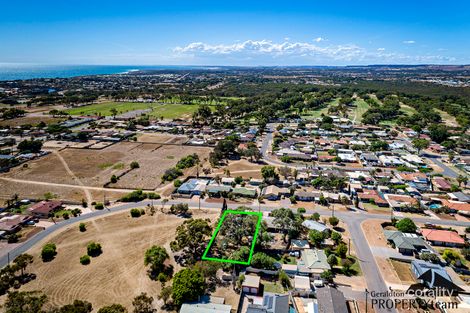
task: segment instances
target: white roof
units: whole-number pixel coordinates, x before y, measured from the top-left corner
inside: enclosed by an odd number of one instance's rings
[[[297,289],[309,290],[311,289],[310,278],[306,276],[297,276],[297,274],[294,278],[294,288]]]

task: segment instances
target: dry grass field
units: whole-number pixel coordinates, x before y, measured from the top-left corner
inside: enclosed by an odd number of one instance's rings
[[[33,126],[38,124],[41,122],[43,122],[47,124],[53,124],[61,122],[65,120],[64,118],[57,118],[47,115],[43,116],[27,116],[6,120],[4,120],[0,121],[0,127],[3,127],[8,126],[13,127],[27,125],[33,125]]]
[[[177,216],[158,213],[153,216],[147,214],[137,218],[131,218],[129,212],[121,212],[86,222],[87,230],[82,233],[75,224],[43,241],[28,252],[34,256],[34,261],[27,271],[37,274],[37,279],[23,286],[20,290],[42,290],[48,297],[51,304],[56,305],[63,305],[77,299],[90,301],[96,311],[100,307],[114,303],[120,303],[130,309],[132,298],[145,291],[156,299],[161,289],[161,283],[149,279],[143,258],[145,251],[153,245],[164,246],[170,255],[170,263],[174,266],[175,272],[179,270],[179,266],[175,263],[169,247],[170,241],[174,238],[176,227],[185,221]],[[99,256],[92,259],[90,264],[84,266],[79,263],[79,257],[86,254],[86,245],[91,241],[96,241],[102,245],[103,253]],[[42,262],[40,255],[41,247],[48,242],[56,243],[58,253],[55,259],[47,263]],[[194,218],[209,218],[214,221],[218,216],[217,211],[205,212],[196,210],[192,213]]]
[[[242,176],[245,179],[253,178],[258,179],[262,178],[261,171],[263,164],[253,163],[245,159],[234,161],[230,161],[228,165],[220,168],[221,169],[214,169],[214,173],[224,177],[224,169],[228,169],[232,177]]]

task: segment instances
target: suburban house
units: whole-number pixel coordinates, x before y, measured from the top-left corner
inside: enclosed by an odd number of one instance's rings
[[[412,260],[411,265],[411,270],[417,281],[426,287],[431,289],[439,287],[451,291],[462,291],[462,289],[455,284],[445,269],[440,265],[427,262],[420,260]]]
[[[294,287],[295,291],[300,292],[310,293],[312,290],[311,284],[310,282],[310,278],[306,276],[298,276],[297,274],[294,278]]]
[[[357,193],[358,199],[362,202],[368,203],[372,202],[376,204],[377,206],[382,207],[388,207],[389,205],[387,201],[381,197],[379,193],[376,190],[366,189],[362,192]]]
[[[295,199],[298,201],[317,201],[320,199],[321,193],[319,192],[297,191],[299,192],[295,192]]]
[[[295,251],[297,251],[305,249],[310,249],[310,245],[308,241],[309,240],[306,240],[292,239],[291,242],[290,250]]]
[[[410,233],[403,233],[399,231],[394,231],[384,230],[384,234],[388,242],[392,244],[400,253],[407,255],[411,255],[422,250],[427,248],[425,243],[423,239],[418,236],[418,235]]]
[[[441,177],[437,177],[433,179],[434,186],[436,186],[439,190],[444,191],[450,191],[452,186],[451,186],[450,182],[448,182],[445,178]]]
[[[251,198],[255,198],[257,196],[257,192],[255,189],[251,189],[242,187],[235,187],[237,188],[233,188],[232,193],[236,196]]]
[[[207,194],[212,197],[219,197],[224,194],[228,194],[232,189],[232,186],[213,184],[209,184],[208,186],[207,184],[206,190]]]
[[[263,300],[262,304],[249,304],[247,308],[246,313],[282,313],[289,312],[289,294],[282,295],[271,293],[266,292],[263,296]]]
[[[350,313],[346,304],[346,300],[342,292],[336,289],[329,286],[324,287],[316,289],[316,294],[318,305],[318,310],[315,312],[342,313]]]
[[[457,247],[461,247],[465,245],[465,241],[457,232],[448,230],[432,229],[421,229],[421,233],[426,240],[430,242],[434,245],[440,246]]]
[[[290,193],[289,189],[285,188],[280,188],[274,185],[270,185],[266,187],[265,187],[262,192],[262,196],[267,199],[272,201],[277,200],[279,200],[282,195],[290,195]]]
[[[256,275],[245,275],[245,278],[242,284],[242,289],[244,293],[251,294],[255,294],[255,295],[259,294],[260,288],[260,277]]]
[[[452,192],[454,193],[449,193],[447,194],[451,200],[459,202],[463,202],[470,203],[470,196],[462,192]]]
[[[306,220],[302,222],[302,226],[303,226],[309,230],[316,230],[320,232],[329,232],[330,230],[330,228],[329,228],[324,224],[323,223],[312,220]]]
[[[184,183],[179,187],[178,186],[177,192],[178,194],[191,195],[198,195],[202,194],[205,190],[208,183],[208,180],[198,179],[189,179],[188,181]]]
[[[63,205],[61,201],[57,201],[53,200],[54,201],[42,201],[38,203],[35,204],[26,210],[30,213],[30,214],[36,217],[41,218],[48,218],[50,213],[53,213],[61,209]]]
[[[415,205],[418,203],[416,199],[410,196],[406,195],[386,194],[384,196],[387,201],[392,208],[399,211],[403,208]]]
[[[20,214],[12,215],[6,215],[3,212],[1,216],[0,214],[0,231],[4,231],[4,232],[9,234],[14,233],[20,230],[22,225],[26,224],[30,219],[31,221],[31,216],[25,215],[18,215]]]
[[[230,313],[231,311],[231,307],[232,306],[223,304],[207,303],[204,303],[200,304],[183,304],[179,312],[182,313]]]
[[[327,261],[327,256],[323,250],[315,249],[305,249],[301,251],[301,260],[297,263],[299,275],[308,276],[314,275],[318,276],[326,270],[330,270],[331,268]]]

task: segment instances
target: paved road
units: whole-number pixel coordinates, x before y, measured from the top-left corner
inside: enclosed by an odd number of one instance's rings
[[[437,165],[443,170],[442,174],[445,176],[453,178],[457,178],[459,174],[457,173],[452,169],[443,163],[439,158],[435,157],[425,157],[429,160],[430,160]]]
[[[352,212],[336,211],[335,215],[346,223],[353,239],[356,248],[356,252],[361,264],[361,268],[364,273],[369,291],[387,291],[387,287],[383,279],[376,263],[374,257],[361,228],[361,223],[366,220],[371,219],[389,219],[391,215],[385,214],[372,214],[360,211]],[[112,208],[81,215],[81,216],[67,220],[62,221],[52,226],[37,234],[24,243],[10,251],[9,255],[4,255],[0,257],[0,267],[5,266],[10,258],[11,261],[18,255],[27,251],[48,236],[61,229],[75,223],[121,211],[128,210],[135,207],[143,207],[152,202],[147,200],[142,202],[122,204]],[[454,226],[470,226],[470,222],[465,222],[449,220],[436,220],[428,218],[415,218],[414,220],[421,223],[430,222],[436,224]],[[222,205],[218,203],[208,203],[202,200],[201,208],[219,210]],[[309,209],[307,213],[319,212],[320,214],[327,215],[331,214],[331,210],[317,208],[313,210]],[[268,212],[279,207],[262,205],[261,210]],[[192,207],[198,207],[198,201],[185,201]],[[166,205],[179,203],[185,200],[170,200]],[[377,313],[388,312],[397,312],[394,310],[377,310]],[[258,205],[247,205],[254,210],[258,210]],[[228,208],[235,208],[239,206],[238,204],[229,204]],[[161,205],[161,201],[152,201],[157,206]]]

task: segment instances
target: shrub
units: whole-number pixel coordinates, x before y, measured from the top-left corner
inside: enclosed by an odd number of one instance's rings
[[[112,175],[110,179],[110,182],[114,184],[117,183],[118,179],[116,175]]]
[[[174,181],[174,186],[175,188],[179,188],[182,184],[181,180],[177,179]]]
[[[252,258],[251,265],[256,268],[270,270],[274,270],[275,268],[274,263],[275,265],[275,259],[261,252],[258,252],[254,254]]]
[[[99,256],[102,252],[102,248],[100,244],[95,242],[90,242],[87,246],[87,254],[90,256],[95,257]]]
[[[148,193],[146,194],[149,200],[150,199],[159,199],[162,197],[158,194],[153,192]]]
[[[82,265],[86,265],[90,264],[90,262],[91,260],[89,255],[84,255],[80,257],[80,262]]]
[[[103,210],[104,208],[104,204],[102,203],[96,203],[95,205],[95,209],[98,210]]]
[[[298,208],[297,211],[297,213],[302,214],[306,213],[306,209],[304,208]]]
[[[141,216],[141,212],[140,209],[134,208],[130,210],[131,217],[136,218],[140,217]]]
[[[140,190],[136,190],[124,196],[120,199],[123,202],[138,202],[143,200],[147,198],[148,195],[141,190],[139,189]]]
[[[136,169],[140,167],[139,163],[136,161],[134,161],[130,163],[130,168],[132,169]]]
[[[86,227],[85,223],[81,223],[80,222],[79,227],[80,232],[85,232],[86,231]]]
[[[315,221],[319,221],[320,219],[320,214],[317,212],[315,212],[315,214],[314,212],[310,218],[311,219]]]
[[[50,261],[54,258],[57,253],[56,250],[56,245],[53,243],[47,243],[47,244],[43,246],[41,253],[42,260],[45,262]]]
[[[413,221],[409,218],[404,218],[402,219],[396,223],[396,228],[400,231],[406,233],[415,233],[417,228],[417,227]]]
[[[179,169],[175,167],[176,168],[171,168],[166,170],[162,176],[162,180],[163,182],[168,181],[172,181],[183,174],[183,172]]]
[[[332,267],[338,265],[338,260],[336,256],[337,255],[331,254],[330,254],[327,259],[328,264]]]
[[[331,226],[332,225],[334,227],[338,225],[339,221],[339,219],[337,217],[333,216],[329,218],[329,222]]]
[[[67,220],[68,218],[69,220],[69,213],[68,212],[64,212],[62,216],[63,218]]]
[[[348,250],[347,246],[343,243],[341,243],[337,246],[336,250],[336,254],[343,259],[345,258]]]
[[[237,176],[234,180],[236,184],[241,184],[243,182],[243,178],[241,176]]]

